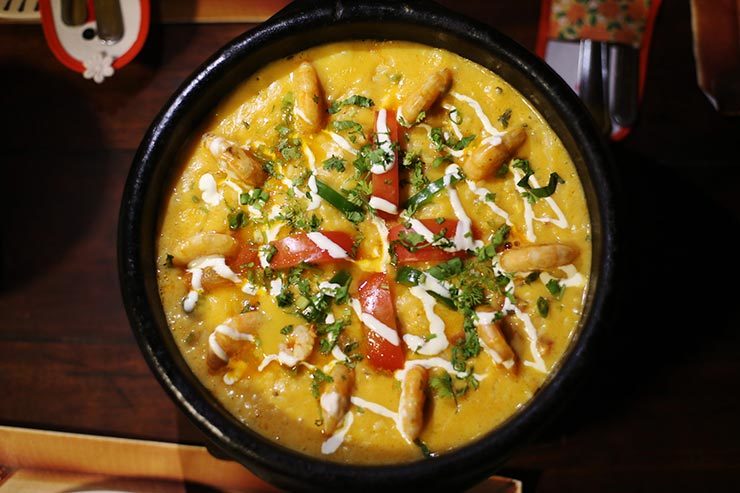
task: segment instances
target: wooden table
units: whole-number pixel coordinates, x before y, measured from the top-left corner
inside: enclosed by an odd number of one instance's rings
[[[740,484],[740,357],[740,310],[737,305],[738,247],[730,238],[740,227],[740,120],[720,117],[695,85],[688,2],[669,1],[665,4],[656,28],[641,119],[630,138],[613,147],[617,160],[621,250],[619,290],[615,328],[604,338],[598,363],[579,395],[534,443],[525,446],[507,463],[505,473],[523,479],[529,491],[727,491]],[[1,194],[0,257],[0,423],[192,443],[202,442],[202,436],[182,415],[153,378],[131,334],[119,293],[116,266],[116,228],[120,197],[134,152],[149,123],[181,81],[214,51],[251,25],[160,25],[155,23],[142,54],[129,66],[101,86],[65,69],[52,57],[37,26],[0,26]],[[499,2],[443,2],[492,25],[529,47],[534,47],[539,1]]]

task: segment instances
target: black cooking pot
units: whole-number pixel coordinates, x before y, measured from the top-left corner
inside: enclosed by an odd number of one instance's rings
[[[453,490],[467,487],[491,474],[517,446],[525,444],[572,392],[577,375],[583,370],[596,331],[605,323],[605,304],[612,284],[614,239],[612,198],[607,177],[608,159],[606,148],[586,109],[567,85],[543,62],[511,40],[491,28],[425,1],[398,2],[361,0],[329,1],[297,1],[257,28],[242,35],[213,56],[182,85],[152,124],[136,155],[123,196],[119,228],[119,272],[126,309],[143,354],[162,385],[185,413],[225,455],[238,461],[269,482],[290,490],[407,490]],[[302,455],[273,442],[247,428],[222,407],[189,370],[166,323],[157,288],[155,243],[162,204],[167,193],[171,170],[176,168],[183,143],[226,94],[267,63],[316,45],[340,40],[365,38],[407,40],[450,50],[499,74],[528,99],[546,119],[569,151],[583,183],[592,224],[593,258],[591,279],[582,320],[562,361],[533,399],[501,426],[476,441],[450,453],[413,463],[370,467],[341,465]]]

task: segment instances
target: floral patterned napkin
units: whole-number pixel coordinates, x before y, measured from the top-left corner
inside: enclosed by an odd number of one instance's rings
[[[598,41],[613,42],[628,44],[636,48],[640,47],[650,11],[651,0],[552,0],[550,11],[549,28],[549,39],[571,40],[590,39]]]

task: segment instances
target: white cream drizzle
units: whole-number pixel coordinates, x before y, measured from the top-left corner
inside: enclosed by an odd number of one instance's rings
[[[352,147],[348,141],[338,134],[330,131],[326,131],[333,141],[341,148],[347,152],[353,155],[357,155],[357,150]]]
[[[499,138],[507,132],[502,132],[496,129],[491,123],[489,119],[484,113],[480,104],[475,99],[451,90],[450,94],[457,99],[465,102],[472,107],[486,132],[492,136],[498,136]]]
[[[476,183],[470,179],[466,179],[466,182],[470,190],[479,197],[479,201],[485,204],[496,214],[505,220],[505,223],[510,226],[513,225],[507,212],[501,208],[493,201],[486,198],[486,197],[490,191],[483,187],[478,187]]]
[[[400,345],[400,339],[396,330],[391,328],[370,314],[363,312],[360,302],[356,298],[352,298],[350,304],[360,320],[371,330],[392,344],[396,346]]]
[[[367,410],[373,412],[373,413],[393,420],[397,427],[400,429],[400,426],[398,424],[398,413],[390,410],[381,405],[364,399],[353,395],[350,399],[352,404],[356,406]]]
[[[299,105],[294,105],[294,115],[299,117],[300,119],[309,124],[313,124],[312,123],[298,106]]]
[[[213,255],[209,255],[193,259],[188,265],[188,271],[192,274],[195,269],[204,269],[208,267],[212,268],[216,274],[223,278],[238,284],[242,280],[226,265],[224,256]],[[199,285],[196,289],[203,289]]]
[[[463,135],[459,128],[458,124],[455,120],[459,119],[453,117],[453,113],[458,115],[460,115],[459,111],[456,107],[452,105],[444,102],[441,106],[449,111],[449,115],[448,115],[453,131],[458,139],[462,139]]]
[[[275,361],[284,366],[291,368],[300,365],[312,370],[317,369],[314,365],[298,359],[289,353],[280,350],[277,354],[266,355],[258,367],[258,371],[262,372],[271,362]]]
[[[242,292],[249,295],[255,295],[259,292],[260,288],[256,285],[248,281],[246,281],[243,285],[241,289]]]
[[[352,412],[348,411],[344,416],[341,427],[334,432],[331,437],[324,441],[321,446],[321,450],[322,454],[328,455],[332,454],[341,446],[345,439],[346,435],[353,423],[354,417]]]
[[[552,197],[546,197],[545,200],[557,217],[554,218],[546,216],[540,217],[535,216],[532,205],[525,197],[522,197],[524,208],[524,212],[526,231],[526,237],[528,241],[535,242],[536,240],[533,223],[535,221],[546,223],[551,223],[562,229],[568,228],[569,224],[564,214]],[[512,173],[515,185],[517,190],[520,194],[527,191],[525,189],[516,185],[524,176],[520,170],[516,169],[512,169]],[[539,183],[533,174],[530,178],[531,184],[535,187],[539,187]]]
[[[538,341],[538,334],[537,330],[534,326],[529,315],[521,311],[518,306],[511,301],[508,296],[504,296],[504,301],[503,312],[514,312],[515,316],[521,321],[524,326],[524,330],[529,342],[530,351],[534,361],[524,361],[525,366],[529,366],[541,372],[546,373],[547,369],[545,362],[540,353],[537,345]],[[492,262],[493,268],[496,275],[505,274],[498,262],[498,257],[493,257]],[[511,279],[503,291],[514,294],[514,283]]]
[[[565,273],[567,277],[564,279],[555,278],[546,272],[541,272],[539,277],[542,283],[546,284],[551,280],[556,280],[561,286],[568,287],[580,287],[585,285],[585,279],[583,275],[579,273],[573,264],[567,264],[558,268]]]
[[[270,290],[269,292],[271,296],[279,296],[283,289],[283,282],[281,278],[276,278],[278,279],[273,279],[270,283]]]
[[[454,212],[458,219],[454,241],[455,245],[458,250],[473,250],[483,246],[483,241],[473,239],[472,226],[472,222],[466,213],[461,203],[457,191],[449,183],[447,186],[449,199]],[[457,164],[450,164],[445,171],[445,177],[454,175],[461,176],[461,170]]]
[[[406,361],[403,369],[397,370],[394,374],[395,378],[400,381],[403,381],[408,371],[415,366],[420,366],[428,369],[433,368],[441,368],[453,375],[459,378],[465,378],[468,374],[465,372],[456,371],[450,362],[440,357],[432,357],[432,358],[408,360]],[[485,379],[485,375],[478,374],[474,374],[475,379],[480,381]]]
[[[349,258],[348,253],[340,246],[321,233],[317,232],[308,232],[307,236],[311,242],[321,249],[326,251],[332,258],[339,259]]]
[[[220,203],[221,197],[218,191],[216,182],[213,176],[209,173],[204,173],[199,180],[198,185],[201,192],[201,197],[204,202],[212,206],[216,206]]]
[[[308,179],[308,186],[311,198],[307,207],[308,212],[309,211],[317,209],[320,205],[322,199],[318,193],[318,189],[315,174],[311,174]]]
[[[393,145],[391,141],[386,119],[387,117],[387,109],[382,109],[378,111],[375,130],[378,147],[383,151],[384,157],[382,164],[373,164],[371,167],[370,172],[374,174],[382,174],[393,168],[394,164],[394,156]]]
[[[398,209],[396,205],[387,200],[373,195],[369,200],[369,205],[375,209],[391,214],[398,214]]]
[[[435,313],[434,308],[436,304],[436,300],[422,286],[414,286],[409,289],[410,293],[422,303],[426,317],[429,322],[429,333],[434,336],[430,340],[411,334],[405,334],[402,338],[409,348],[422,355],[437,355],[448,347],[449,343],[445,333],[445,325],[443,320]]]
[[[338,289],[342,288],[339,284],[326,281],[321,281],[318,286],[319,291],[323,294],[331,297],[335,297]],[[328,314],[325,323],[332,323],[327,320],[331,315],[333,319],[333,315],[330,314]]]
[[[219,344],[216,338],[216,333],[214,330],[209,336],[209,347],[214,354],[220,359],[226,363],[229,359],[227,354]]]
[[[194,310],[196,305],[199,298],[199,292],[193,289],[191,289],[183,300],[182,304],[183,308],[186,313],[190,313]]]

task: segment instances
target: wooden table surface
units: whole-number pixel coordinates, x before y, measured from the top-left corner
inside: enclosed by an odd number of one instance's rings
[[[740,120],[718,116],[695,84],[688,2],[666,1],[657,24],[640,122],[630,137],[613,147],[618,167],[618,212],[620,219],[619,289],[614,328],[604,338],[598,361],[577,397],[534,443],[523,446],[509,461],[504,472],[524,480],[527,491],[727,491],[740,487],[740,309],[738,302],[738,246],[731,239],[740,225]],[[150,373],[131,334],[120,297],[116,267],[116,231],[120,196],[135,150],[149,123],[181,81],[215,50],[251,26],[244,25],[155,25],[139,58],[100,86],[66,69],[49,53],[39,27],[0,25],[0,164],[0,204],[0,424],[199,443],[203,437],[181,414]],[[534,45],[540,0],[490,2],[443,2],[494,26],[531,49]]]

